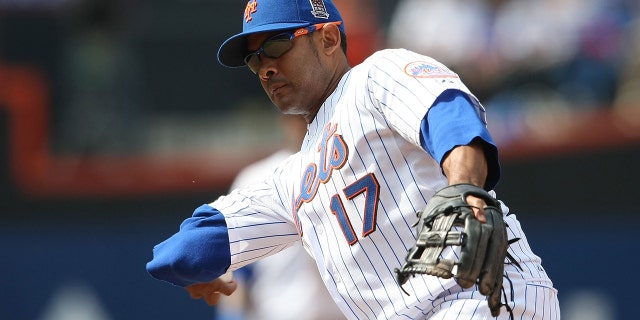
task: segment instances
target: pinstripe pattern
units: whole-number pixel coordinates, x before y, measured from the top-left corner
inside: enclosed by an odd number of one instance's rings
[[[395,281],[394,269],[401,265],[408,250],[415,242],[416,211],[422,209],[430,197],[447,183],[439,166],[419,145],[420,122],[438,95],[448,89],[457,89],[472,95],[457,77],[413,77],[405,74],[404,67],[412,61],[424,61],[431,65],[445,68],[432,59],[403,50],[386,50],[377,53],[345,75],[334,93],[327,99],[309,128],[300,152],[287,159],[276,171],[272,179],[235,191],[211,204],[224,213],[229,229],[233,270],[262,257],[280,251],[300,239],[296,223],[300,226],[304,246],[315,259],[325,284],[346,316],[351,319],[418,319],[430,317],[437,319],[485,319],[489,315],[484,297],[474,290],[462,290],[454,281],[425,276],[413,277],[404,287],[411,295],[405,295]],[[514,314],[530,319],[533,315],[551,319],[558,315],[555,291],[540,264],[540,259],[531,252],[521,228],[514,215],[504,217],[509,226],[509,238],[518,237],[522,239],[511,246],[510,252],[523,267],[523,271],[508,265],[505,291],[514,292]],[[380,191],[376,211],[365,205],[371,189],[350,199],[344,189],[367,175],[374,177],[376,184],[365,184]],[[375,212],[375,231],[363,236],[363,221],[372,218]],[[358,240],[351,246],[345,238],[352,229]],[[478,112],[484,119],[484,108],[477,102]],[[342,209],[345,214],[342,226],[338,218]],[[339,162],[341,154],[346,156],[346,163]],[[343,232],[345,223],[351,226]],[[446,255],[456,255],[451,249]]]

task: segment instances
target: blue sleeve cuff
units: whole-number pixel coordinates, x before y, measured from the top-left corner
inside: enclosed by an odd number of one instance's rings
[[[153,259],[147,263],[146,268],[150,275],[157,279],[165,281],[183,287],[193,284],[213,281],[225,273],[230,265],[230,250],[227,226],[223,215],[216,209],[208,205],[203,205],[196,209],[193,215],[182,223],[179,231],[168,239],[155,246],[153,250]]]
[[[488,165],[488,173],[484,188],[489,191],[496,186],[500,178],[500,167],[497,148],[485,124],[477,113],[476,108],[465,93],[457,90],[447,90],[441,94],[430,109],[421,124],[422,142],[423,148],[441,165],[444,158],[452,149],[458,146],[470,144],[474,140],[482,141]]]

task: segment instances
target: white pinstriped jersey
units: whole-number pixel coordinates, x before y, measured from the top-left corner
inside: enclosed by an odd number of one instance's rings
[[[315,259],[326,286],[346,316],[351,319],[414,319],[445,317],[445,312],[455,312],[462,319],[471,319],[474,314],[484,318],[489,314],[484,298],[473,288],[463,291],[452,278],[447,280],[429,276],[416,276],[403,286],[410,295],[405,295],[395,280],[394,268],[401,266],[409,249],[415,242],[416,211],[422,209],[433,194],[447,184],[438,163],[420,146],[420,123],[439,94],[448,89],[456,89],[468,93],[484,121],[484,109],[455,74],[433,59],[402,49],[380,51],[344,75],[337,88],[328,98],[309,127],[300,152],[290,157],[274,171],[272,178],[260,183],[234,191],[210,204],[224,214],[229,231],[232,270],[279,251],[300,240]],[[555,290],[540,264],[540,259],[531,252],[520,226],[514,215],[507,215],[509,238],[522,238],[508,250],[523,267],[524,272],[510,265],[506,265],[505,291],[508,297],[515,290],[515,315],[530,318],[536,313],[546,319],[558,316]],[[537,305],[542,298],[553,303]]]

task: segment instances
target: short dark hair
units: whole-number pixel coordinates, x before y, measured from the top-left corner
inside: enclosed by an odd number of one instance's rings
[[[347,55],[347,37],[345,33],[341,31],[340,30],[341,43],[341,47],[345,55]]]

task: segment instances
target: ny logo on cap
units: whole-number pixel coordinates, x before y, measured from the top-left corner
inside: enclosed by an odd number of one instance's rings
[[[244,16],[245,22],[248,22],[252,20],[252,18],[251,14],[256,12],[257,10],[256,8],[258,4],[257,1],[258,0],[254,0],[251,2],[250,0],[247,4],[245,9]]]

